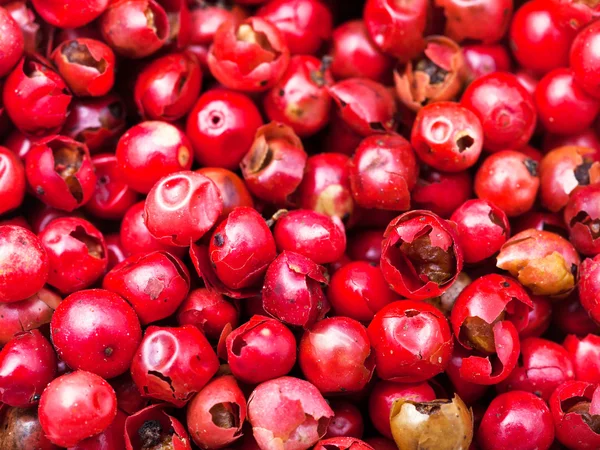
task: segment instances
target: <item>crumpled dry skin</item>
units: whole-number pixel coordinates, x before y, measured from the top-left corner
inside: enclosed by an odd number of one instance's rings
[[[445,316],[449,316],[457,299],[462,291],[469,285],[471,284],[472,280],[466,272],[460,272],[455,281],[448,289],[439,296],[424,300],[439,309]]]
[[[320,441],[313,449],[314,450],[374,450],[373,447],[364,441],[353,437],[335,437]]]
[[[426,39],[426,47],[420,59],[408,62],[403,69],[394,71],[394,77],[397,95],[402,103],[413,111],[417,111],[422,107],[430,103],[453,99],[460,91],[467,76],[466,67],[463,54],[459,45],[448,37],[442,36],[431,36]]]
[[[452,400],[435,400],[431,402],[415,402],[402,398],[395,401],[391,409],[390,420],[392,433],[399,450],[468,450],[473,438],[473,417],[472,412],[456,394]]]
[[[536,295],[552,296],[561,298],[569,294],[574,288],[577,281],[580,258],[572,244],[560,236],[551,232],[529,229],[515,235],[503,245],[497,258],[497,267],[509,272]]]
[[[315,386],[306,381],[290,377],[283,377],[261,383],[252,393],[248,401],[248,418],[252,426],[254,437],[262,450],[306,450],[317,442],[325,433],[334,413]]]
[[[167,405],[163,404],[155,404],[141,410],[127,418],[125,422],[125,438],[126,450],[143,450],[149,447],[144,445],[142,439],[143,433],[140,433],[140,429],[151,421],[161,433],[160,437],[157,436],[157,444],[162,443],[164,447],[151,447],[160,450],[191,450],[191,446],[189,437],[183,425],[176,419],[168,414],[164,411]]]

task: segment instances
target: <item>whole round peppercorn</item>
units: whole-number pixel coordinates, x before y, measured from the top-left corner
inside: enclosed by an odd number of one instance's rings
[[[35,9],[45,21],[59,28],[76,28],[81,27],[91,22],[102,14],[109,4],[109,0],[33,0],[32,2]]]
[[[334,412],[334,416],[330,423],[324,438],[340,437],[349,437],[362,438],[364,430],[364,421],[360,410],[353,403],[342,400],[337,400],[330,403],[331,408]]]
[[[598,48],[600,44],[600,30],[598,22],[594,21],[580,31],[571,46],[569,64],[575,80],[580,87],[590,95],[596,98],[600,98],[600,90],[599,86],[600,74],[600,60],[598,54]]]
[[[25,171],[24,166],[19,156],[7,148],[0,146],[0,215],[15,209],[19,207],[22,203],[25,195],[26,184]]]
[[[24,38],[18,23],[17,23],[6,8],[0,6],[0,29],[2,29],[2,33],[0,37],[0,46],[3,50],[0,60],[0,77],[6,76],[17,63],[23,54],[24,48]]]
[[[479,44],[463,45],[463,53],[468,73],[468,81],[472,82],[474,80],[494,72],[509,72],[511,69],[511,61],[509,53],[505,47],[499,44],[485,45]],[[527,77],[526,79],[530,81],[529,77],[523,73],[518,73],[517,76],[523,85],[523,79],[520,77]]]
[[[429,210],[443,218],[449,218],[454,211],[462,204],[473,196],[472,178],[470,174],[466,171],[455,173],[448,173],[440,172],[425,166],[420,169],[420,175],[411,194],[414,207],[425,210]]]
[[[564,340],[563,345],[571,357],[575,374],[575,379],[579,381],[584,381],[597,384],[600,380],[600,336],[593,334],[589,334],[583,337],[573,335],[568,335]]]
[[[579,252],[585,255],[593,256],[600,253],[600,240],[598,240],[600,229],[600,185],[596,184],[583,186],[575,190],[569,199],[564,211],[564,220],[569,232],[569,238],[571,242]]]

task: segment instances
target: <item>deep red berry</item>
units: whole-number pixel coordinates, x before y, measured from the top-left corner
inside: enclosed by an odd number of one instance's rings
[[[250,98],[241,93],[222,89],[213,89],[202,94],[188,116],[186,132],[194,149],[196,159],[202,166],[213,167],[220,167],[232,170],[236,170],[240,162],[251,146],[257,130],[263,124],[261,114]]]
[[[575,374],[575,379],[579,381],[584,381],[592,383],[600,383],[600,337],[594,334],[589,334],[583,337],[579,337],[575,335],[568,335],[564,341],[563,345],[569,354],[573,363],[573,367]]]
[[[206,167],[197,170],[197,172],[209,178],[213,181],[220,192],[223,203],[223,210],[218,222],[225,219],[236,207],[254,207],[254,201],[244,182],[239,175],[227,169],[215,167]]]
[[[79,291],[67,297],[59,306],[53,315],[50,327],[53,343],[61,360],[73,369],[85,370],[96,374],[106,379],[114,377],[126,372],[141,340],[142,334],[140,323],[134,310],[125,300],[111,292],[99,289]]]
[[[449,223],[430,212],[426,211],[413,210],[403,214],[394,219],[388,226],[385,232],[382,246],[381,269],[386,280],[394,290],[404,297],[415,299],[422,299],[434,297],[439,295],[450,287],[462,269],[463,260],[461,250],[457,243],[455,230]]]
[[[497,42],[503,37],[507,30],[510,22],[513,6],[513,0],[478,0],[474,2],[465,3],[459,0],[435,0],[436,6],[443,8],[446,19],[445,34],[458,42],[469,39],[490,43]]]
[[[591,333],[596,334],[600,334],[600,325],[594,321],[583,306],[578,294],[575,290],[570,296],[556,304],[553,305],[553,309],[552,322],[554,326],[564,334],[575,334],[580,336],[584,336]]]
[[[590,24],[582,30],[579,33],[573,42],[571,47],[569,60],[574,79],[580,87],[590,95],[596,98],[600,98],[600,88],[599,84],[600,78],[600,56],[598,52],[600,44],[600,32],[599,23],[595,21]]]
[[[509,72],[511,68],[511,61],[509,53],[505,47],[499,44],[489,45],[482,45],[472,44],[463,47],[463,55],[465,60],[465,64],[468,70],[468,80],[471,81],[494,72]],[[523,76],[524,72],[516,74],[521,82],[522,80],[519,75]]]
[[[425,106],[419,110],[412,129],[411,143],[418,156],[425,164],[444,172],[457,172],[462,171],[472,166],[477,162],[483,146],[483,130],[480,121],[474,113],[454,102],[438,102]]]
[[[25,171],[24,166],[18,155],[7,148],[0,146],[0,215],[17,208],[22,204],[24,198],[26,185]]]
[[[533,304],[533,309],[529,311],[528,318],[528,323],[526,327],[519,332],[519,336],[523,339],[529,337],[540,337],[547,331],[550,325],[552,317],[553,305],[547,297],[534,295],[530,297]]]
[[[455,209],[473,196],[472,177],[468,172],[448,173],[440,172],[429,168],[425,166],[421,170],[420,176],[411,194],[414,205],[417,208],[429,210],[444,218],[449,218]]]
[[[55,378],[57,367],[57,359],[51,344],[38,330],[22,332],[18,334],[0,350],[0,401],[11,406],[25,408],[36,404],[46,385]]]
[[[106,271],[110,271],[114,267],[121,262],[127,258],[125,251],[121,241],[119,233],[111,233],[106,235],[105,236],[105,240],[107,249],[108,263]]]
[[[178,258],[164,251],[155,252],[133,255],[113,268],[104,278],[103,287],[108,290],[118,294],[130,303],[144,325],[163,319],[173,314],[187,296],[190,284],[190,278],[186,267]]]
[[[349,437],[362,438],[364,430],[364,421],[360,410],[353,403],[342,400],[337,400],[330,403],[331,408],[334,412],[334,416],[330,423],[324,438],[341,437]]]
[[[579,293],[581,303],[589,315],[596,323],[600,324],[600,255],[596,255],[593,259],[589,258],[583,261],[580,268]]]
[[[492,152],[512,148],[519,148],[528,142],[532,135],[536,124],[536,111],[532,96],[519,82],[513,74],[497,72],[481,77],[470,84],[461,97],[461,105],[474,112],[479,118],[483,127],[484,137],[484,148]]]
[[[101,433],[83,440],[69,450],[92,450],[108,448],[125,448],[125,440],[123,431],[125,427],[125,423],[128,416],[124,412],[117,408],[117,414],[109,426]]]
[[[33,0],[33,5],[35,9],[45,21],[59,28],[75,28],[83,26],[91,22],[103,13],[110,1],[108,0]]]
[[[73,447],[84,439],[102,432],[107,429],[116,416],[117,410],[117,404],[115,392],[107,382],[97,375],[83,371],[76,371],[56,378],[48,385],[41,396],[39,410],[39,419],[44,432],[51,442],[62,447]]]
[[[592,184],[575,190],[570,197],[564,211],[564,220],[569,232],[569,238],[571,242],[579,252],[585,255],[593,256],[600,253],[600,240],[598,239],[600,231],[600,185],[596,184]]]
[[[63,293],[68,294],[93,285],[104,273],[108,263],[106,245],[102,233],[89,222],[83,219],[72,217],[66,217],[53,220],[38,236],[48,255],[50,271],[48,277],[48,283]]]
[[[25,42],[23,34],[18,24],[7,9],[0,7],[0,27],[3,31],[0,37],[0,45],[3,49],[3,53],[0,57],[0,77],[6,76],[17,63],[23,54]]]
[[[151,326],[147,328],[138,350],[131,364],[131,371],[132,377],[139,390],[147,397],[171,403],[178,407],[182,407],[190,400],[194,393],[200,391],[217,372],[219,365],[217,357],[206,338],[195,326],[185,325],[181,327],[173,328]]]
[[[7,303],[15,302],[26,299],[39,291],[47,281],[49,269],[49,258],[41,239],[37,237],[30,231],[22,227],[11,225],[0,225],[0,245],[2,251],[0,255],[0,303]]]
[[[228,335],[226,341],[227,361],[234,376],[241,381],[250,384],[255,384],[286,375],[292,368],[296,361],[296,339],[290,330],[280,322],[271,318],[255,315],[247,322]]]

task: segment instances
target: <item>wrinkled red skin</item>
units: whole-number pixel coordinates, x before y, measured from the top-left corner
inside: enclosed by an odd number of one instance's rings
[[[18,333],[37,329],[50,322],[53,313],[61,301],[61,297],[46,288],[41,288],[38,292],[27,299],[11,303],[0,303],[0,345],[4,345]]]
[[[527,293],[519,283],[508,277],[496,274],[489,274],[475,280],[460,293],[453,306],[450,319],[454,333],[460,345],[469,350],[475,350],[471,355],[463,358],[462,363],[455,363],[459,368],[459,373],[462,380],[477,384],[488,385],[495,384],[507,378],[517,363],[520,348],[518,332],[522,330],[527,326],[529,318],[528,313],[533,308],[533,304]],[[474,343],[470,341],[466,333],[468,322],[473,318],[477,318],[489,325],[493,334],[493,342],[495,353],[477,352]]]
[[[478,0],[474,2],[463,3],[459,0],[435,0],[435,6],[443,8],[446,21],[444,34],[458,42],[468,39],[480,41],[486,44],[496,43],[505,35],[509,25],[513,8],[513,0]]]
[[[385,232],[382,244],[382,254],[380,266],[384,277],[392,289],[404,297],[419,300],[439,296],[450,287],[462,269],[463,259],[461,250],[457,243],[456,232],[450,224],[429,211],[421,210],[412,210],[397,217],[389,224]],[[425,274],[417,275],[413,262],[399,247],[404,243],[408,244],[425,235],[430,237],[432,247],[436,247],[449,254],[454,261],[450,278],[441,283],[433,281]]]
[[[471,81],[494,72],[507,72],[511,71],[511,60],[508,52],[504,46],[497,44],[488,45],[482,44],[472,44],[463,47],[463,53],[465,64],[469,73],[468,78]]]
[[[29,185],[37,197],[42,201],[52,207],[70,212],[88,202],[94,193],[97,179],[88,149],[85,145],[64,136],[55,135],[43,139],[33,144],[25,160],[25,171]]]
[[[357,392],[363,389],[371,379],[375,367],[375,363],[366,328],[355,320],[345,317],[334,317],[320,321],[312,327],[304,332],[299,345],[298,359],[300,367],[306,379],[319,389],[323,394],[338,394],[348,392]]]
[[[600,185],[596,184],[592,184],[575,190],[569,199],[564,211],[564,220],[569,231],[569,240],[580,253],[586,255],[593,256],[600,253],[600,240],[597,235],[596,229],[598,225],[600,217]]]
[[[523,339],[530,337],[540,337],[547,331],[551,323],[553,306],[551,302],[546,297],[542,296],[530,295],[533,305],[533,309],[529,311],[528,317],[528,323],[526,327],[522,329],[519,333],[520,338]]]
[[[368,334],[372,344],[375,357],[377,374],[381,379],[400,382],[413,383],[426,380],[442,372],[447,365],[452,353],[453,344],[451,331],[447,321],[443,314],[436,308],[426,303],[408,300],[391,303],[379,311],[372,320],[368,328]],[[408,329],[413,330],[409,335],[401,331]]]
[[[306,381],[291,377],[282,377],[261,384],[253,391],[248,400],[248,419],[252,427],[253,435],[261,449],[266,450],[282,449],[287,450],[306,450],[324,436],[334,412],[323,398],[315,386]]]
[[[329,53],[332,59],[330,69],[332,74],[336,80],[351,78],[367,78],[380,83],[389,84],[391,71],[394,65],[393,59],[388,55],[380,51],[370,38],[366,26],[362,20],[354,20],[343,23],[333,30],[331,47]]]
[[[58,132],[65,123],[72,98],[63,79],[50,68],[50,63],[36,56],[25,56],[5,80],[3,92],[3,104],[7,114],[16,127],[25,134],[33,136],[45,136]]]
[[[164,410],[168,405],[163,404],[154,404],[128,417],[125,422],[125,440],[126,450],[145,450],[139,435],[139,431],[144,424],[152,421],[160,423],[161,433],[161,437],[169,434],[173,437],[162,445],[170,446],[175,450],[191,450],[191,446],[189,436],[184,426],[175,418],[167,414]]]
[[[223,89],[212,89],[202,94],[191,111],[187,120],[186,133],[190,140],[194,149],[196,161],[203,167],[220,167],[231,170],[235,170],[252,145],[256,132],[263,124],[262,118],[258,109],[249,97],[242,93]]]
[[[291,54],[311,55],[316,54],[323,44],[331,39],[333,25],[331,12],[320,0],[276,0],[269,2],[258,10],[256,15],[271,22],[281,33],[288,47]]]
[[[193,156],[190,142],[182,131],[170,124],[158,121],[146,121],[138,124],[129,129],[119,140],[116,150],[117,165],[122,178],[130,188],[140,193],[147,194],[161,178],[182,171],[188,171],[192,165]]]
[[[0,146],[0,215],[17,208],[22,204],[25,194],[26,184],[25,171],[24,166],[18,155],[7,148]]]
[[[452,215],[450,220],[455,223],[458,236],[458,244],[462,251],[465,263],[477,263],[497,253],[510,235],[510,226],[506,214],[494,204],[485,200],[469,200],[459,207]]]
[[[327,89],[337,106],[340,117],[354,132],[364,137],[387,132],[394,131],[396,125],[395,121],[396,105],[393,95],[385,86],[369,79],[363,78],[349,78],[338,82]]]
[[[588,334],[600,334],[600,325],[593,320],[587,312],[580,301],[577,291],[575,291],[568,297],[553,305],[553,312],[552,323],[563,335],[570,334],[575,334],[579,336],[584,336]]]
[[[390,303],[398,299],[396,293],[392,291],[382,274],[380,268],[366,261],[352,261],[340,268],[332,275],[327,293],[327,297],[335,314],[339,316],[345,316],[363,322],[369,322],[377,312]]]
[[[129,373],[127,373],[122,376],[109,380],[117,396],[118,409],[123,411],[128,415],[134,414],[147,406],[149,402],[148,399],[144,398],[138,390]]]
[[[593,334],[589,334],[584,337],[579,337],[575,335],[568,335],[563,342],[564,347],[571,357],[575,374],[575,379],[579,381],[583,381],[596,384],[600,383],[600,336]]]
[[[209,247],[209,254],[212,265],[218,277],[225,286],[231,289],[237,290],[254,286],[261,283],[268,266],[277,256],[275,241],[267,223],[257,211],[249,207],[240,207],[234,209],[223,222],[218,225],[212,235]]]
[[[120,233],[121,242],[127,257],[142,253],[146,253],[154,251],[166,251],[181,259],[186,252],[185,248],[175,246],[164,243],[152,236],[145,224],[144,217],[145,201],[141,201],[130,207],[124,216],[121,222]]]
[[[191,325],[185,325],[181,327],[172,328],[152,326],[147,328],[138,350],[131,363],[131,374],[134,381],[139,390],[145,397],[168,402],[179,408],[183,407],[194,394],[202,389],[216,373],[219,367],[219,361],[205,336],[195,327]]]
[[[566,135],[581,133],[591,126],[600,110],[600,101],[590,96],[577,85],[569,68],[560,68],[547,73],[538,83],[534,97],[537,109],[539,121],[548,132]]]
[[[11,225],[0,225],[0,245],[2,252],[0,259],[0,303],[11,303],[26,299],[34,295],[43,287],[47,280],[49,269],[49,258],[41,240],[30,231],[22,227]]]
[[[592,450],[600,447],[600,434],[594,431],[579,412],[569,412],[569,409],[581,402],[590,402],[590,409],[595,409],[596,412],[592,415],[592,419],[598,416],[598,389],[596,385],[580,381],[569,381],[558,387],[552,395],[549,403],[555,427],[557,440],[574,450]]]
[[[183,52],[171,54],[155,59],[140,73],[135,83],[134,96],[138,111],[142,117],[148,120],[162,120],[172,122],[181,118],[190,111],[199,95],[202,84],[202,73],[198,62],[192,54]]]
[[[226,342],[227,360],[234,376],[242,382],[253,385],[285,375],[292,369],[296,360],[296,340],[293,334],[285,325],[274,319],[259,315],[253,315],[250,320],[236,329],[227,336]]]
[[[72,40],[64,41],[53,51],[51,58],[59,73],[63,78],[74,95],[81,97],[86,96],[99,97],[107,94],[112,88],[114,84],[116,62],[114,53],[107,45],[100,41],[86,38],[80,38]],[[85,57],[89,61],[82,61]]]
[[[331,421],[324,437],[325,439],[337,437],[347,437],[362,438],[364,430],[364,423],[361,411],[353,404],[347,401],[342,400],[330,401],[330,406],[334,412],[334,416]]]
[[[590,95],[596,98],[600,98],[600,90],[598,86],[598,76],[600,69],[600,60],[597,55],[599,30],[598,23],[593,22],[579,32],[573,42],[570,51],[569,66],[571,67],[574,78],[578,85],[580,87]]]
[[[278,251],[292,251],[300,254],[319,264],[325,264],[333,262],[342,257],[346,248],[346,237],[344,225],[337,216],[329,217],[314,211],[301,209],[288,212],[277,220],[273,232]]]
[[[496,386],[497,392],[502,392],[518,390],[530,392],[543,399],[548,401],[554,389],[564,382],[575,379],[575,373],[569,353],[560,345],[554,342],[539,338],[528,338],[521,341],[521,355],[519,363],[511,373],[508,378]]]
[[[413,383],[399,383],[388,381],[378,381],[375,385],[369,397],[368,407],[369,417],[372,423],[379,433],[392,440],[392,435],[390,425],[390,414],[393,403],[396,399],[404,398],[416,402],[428,402],[436,399],[436,395],[434,391],[427,382]]]
[[[292,195],[301,183],[307,158],[302,142],[290,127],[277,122],[272,122],[258,129],[252,146],[240,163],[242,174],[248,188],[253,195],[264,201],[278,205],[285,205],[289,203]]]
[[[3,31],[0,37],[0,46],[3,50],[0,60],[0,77],[6,76],[17,63],[23,54],[25,42],[23,34],[18,23],[7,9],[0,7],[0,27]]]
[[[315,263],[302,255],[288,251],[283,251],[269,266],[266,273],[262,294],[263,300],[263,306],[266,312],[288,325],[309,328],[316,322],[324,317],[330,307],[321,287],[329,282],[325,276],[325,268]],[[294,302],[289,301],[294,298]]]
[[[228,88],[250,92],[262,92],[274,86],[286,70],[289,63],[290,53],[283,34],[272,24],[263,18],[255,16],[242,21],[238,19],[230,20],[222,24],[215,34],[213,43],[207,58],[208,65],[213,76],[223,85]],[[265,47],[252,40],[252,35],[260,33],[266,41]]]
[[[39,420],[45,434],[52,443],[62,447],[73,447],[84,439],[102,432],[108,428],[116,416],[117,410],[117,404],[115,392],[107,382],[97,375],[87,372],[78,370],[54,379],[46,388],[42,394],[39,407]]]
[[[125,448],[125,440],[124,435],[125,423],[128,416],[120,410],[117,410],[117,414],[112,422],[106,430],[99,434],[83,440],[73,447],[68,450],[104,450],[121,449]]]
[[[217,222],[222,222],[236,207],[254,207],[254,201],[245,184],[239,176],[230,170],[214,167],[207,167],[196,170],[197,172],[211,179],[215,184],[220,192],[223,202],[223,211]]]
[[[158,181],[150,191],[146,199],[144,210],[145,223],[151,235],[165,244],[182,247],[187,247],[193,242],[199,239],[214,226],[223,209],[223,202],[219,191],[215,184],[206,176],[190,171],[183,171],[166,176]]]
[[[0,422],[0,426],[3,431],[0,435],[0,442],[5,450],[59,450],[59,447],[51,443],[45,436],[38,419],[37,408],[12,408],[4,407],[7,409],[3,413]]]
[[[45,21],[59,28],[75,28],[83,26],[91,22],[102,14],[107,7],[109,0],[33,0],[32,2],[35,9]]]
[[[349,175],[353,198],[357,204],[365,208],[374,208],[398,211],[407,210],[410,206],[410,192],[416,184],[419,169],[413,149],[408,141],[401,136],[388,134],[390,135],[373,135],[366,138],[359,145],[349,164]]]
[[[540,231],[550,231],[563,237],[567,237],[568,231],[561,216],[557,214],[545,212],[531,211],[519,217],[513,223],[512,229],[514,234],[519,233],[528,229],[534,229]]]
[[[246,416],[246,400],[244,395],[233,376],[227,375],[215,379],[208,384],[192,399],[187,408],[187,426],[194,442],[203,449],[215,449],[224,447],[240,438],[242,434],[242,429]]]
[[[515,12],[510,28],[509,36],[512,53],[521,66],[538,74],[543,74],[559,67],[565,67],[569,65],[569,53],[571,44],[577,33],[577,26],[573,27],[567,18],[561,17],[559,2],[548,2],[544,0],[535,0],[526,3]]]
[[[60,304],[53,315],[50,328],[52,341],[61,360],[74,369],[86,370],[108,379],[120,375],[129,369],[130,362],[141,340],[142,334],[140,323],[134,309],[124,300],[114,293],[99,289],[80,291],[70,295]]]
[[[597,153],[593,149],[584,147],[568,146],[556,148],[545,155],[539,167],[540,177],[540,197],[543,206],[553,212],[557,212],[567,205],[570,196],[579,186],[583,186],[600,181],[600,164],[594,161]]]
[[[48,255],[50,269],[47,282],[65,295],[88,287],[95,283],[105,272],[108,262],[106,245],[102,233],[89,222],[83,219],[72,217],[67,217],[53,220],[38,236]]]
[[[460,373],[462,365],[464,359],[470,357],[470,352],[460,345],[455,345],[452,356],[447,367],[446,368],[445,373],[448,377],[455,393],[468,405],[475,405],[485,396],[489,389],[489,386],[474,383],[464,380]]]
[[[371,37],[375,43],[383,52],[391,54],[402,62],[406,62],[420,54],[424,47],[424,36],[430,9],[429,2],[425,0],[398,3],[388,0],[368,0],[365,5],[363,15],[365,23]]]
[[[364,261],[378,265],[381,257],[381,243],[385,230],[377,229],[361,229],[351,234],[348,238],[347,253],[351,260],[360,261]]]
[[[411,194],[414,207],[426,210],[429,210],[443,218],[449,218],[456,208],[473,196],[472,177],[468,172],[450,173],[439,172],[429,168],[423,167],[420,172],[420,176]]]
[[[354,202],[351,195],[348,164],[349,156],[337,153],[324,153],[308,157],[302,181],[296,192],[296,200],[300,208],[313,210],[317,212],[331,216],[336,216],[345,221],[350,217],[354,210]]]
[[[33,139],[25,135],[15,128],[3,141],[2,145],[7,148],[24,160],[33,143]]]
[[[136,202],[138,198],[137,193],[128,187],[120,178],[118,169],[116,156],[113,154],[104,153],[93,156],[91,160],[97,178],[96,187],[92,196],[85,206],[85,210],[94,216],[104,219],[121,219],[124,215]]]
[[[591,258],[586,259],[580,264],[579,279],[579,297],[582,305],[592,319],[598,324],[600,324],[600,255],[596,255],[593,259]]]
[[[488,156],[477,171],[474,183],[474,189],[477,196],[494,204],[502,210],[510,217],[518,216],[527,212],[533,207],[540,184],[536,162],[524,154],[513,150],[504,150]],[[518,190],[513,189],[518,185]]]
[[[315,445],[314,450],[331,450],[335,449],[342,450],[375,450],[370,445],[363,441],[359,439],[352,437],[336,437],[332,438],[326,439],[320,441]]]
[[[153,54],[163,46],[170,34],[170,27],[167,14],[161,5],[154,0],[114,0],[100,19],[99,24],[103,39],[116,53],[129,58],[142,58]],[[154,26],[149,25],[145,14],[151,15]]]
[[[331,105],[331,100],[326,88],[334,83],[326,60],[322,61],[310,55],[298,55],[291,58],[289,66],[281,79],[265,96],[263,102],[266,114],[270,120],[280,122],[291,127],[298,136],[303,137],[311,136],[326,126],[329,120]],[[307,0],[280,0],[282,2],[305,1]],[[310,0],[318,4],[317,0]]]
[[[133,307],[143,325],[163,319],[173,314],[188,295],[190,284],[190,278],[189,273],[183,262],[176,257],[166,252],[158,251],[144,254],[133,255],[112,269],[104,278],[103,287],[125,298]]]
[[[420,160],[437,170],[448,172],[460,172],[474,165],[480,156],[483,144],[483,130],[480,121],[474,113],[454,102],[437,102],[425,106],[418,111],[412,130],[411,143]]]
[[[184,50],[191,42],[192,32],[192,25],[189,2],[185,0],[157,0],[158,4],[162,6],[167,14],[168,19],[170,26],[169,34],[165,46],[168,50]]]
[[[587,129],[580,133],[573,135],[560,135],[548,133],[544,133],[543,140],[542,149],[544,153],[547,153],[554,149],[567,146],[586,147],[595,150],[595,154],[593,155],[593,159],[597,160],[600,152],[600,138],[593,127]]]
[[[199,288],[190,292],[188,296],[179,307],[176,318],[179,325],[184,325],[189,324],[195,326],[206,335],[208,339],[216,341],[221,335],[224,329],[229,325],[233,328],[238,327],[240,313],[237,308],[222,295],[204,288]]]
[[[497,72],[481,77],[470,84],[462,95],[460,104],[474,112],[479,118],[483,127],[484,137],[484,147],[487,151],[494,152],[509,148],[520,148],[529,141],[534,131],[536,123],[536,110],[532,97],[513,74]]]
[[[87,145],[91,155],[113,147],[125,129],[125,105],[121,98],[114,94],[110,94],[100,98],[78,99],[74,100],[70,109],[70,113],[61,132],[66,136]]]
[[[5,345],[0,352],[0,402],[16,407],[28,407],[36,404],[45,387],[56,375],[57,363],[55,354],[51,344],[37,329],[18,334]]]
[[[485,413],[477,434],[477,442],[482,450],[517,449],[526,449],[530,448],[549,449],[554,439],[554,427],[550,410],[544,401],[532,394],[526,392],[517,391],[499,395],[491,402]]]

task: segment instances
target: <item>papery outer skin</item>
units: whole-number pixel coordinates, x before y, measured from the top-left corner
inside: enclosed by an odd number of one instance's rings
[[[128,417],[125,423],[125,438],[126,450],[143,450],[140,441],[137,431],[146,421],[153,420],[159,421],[164,431],[172,428],[174,432],[173,437],[173,450],[191,450],[190,440],[184,426],[175,418],[167,414],[164,410],[170,407],[164,404],[155,404],[143,409]]]

